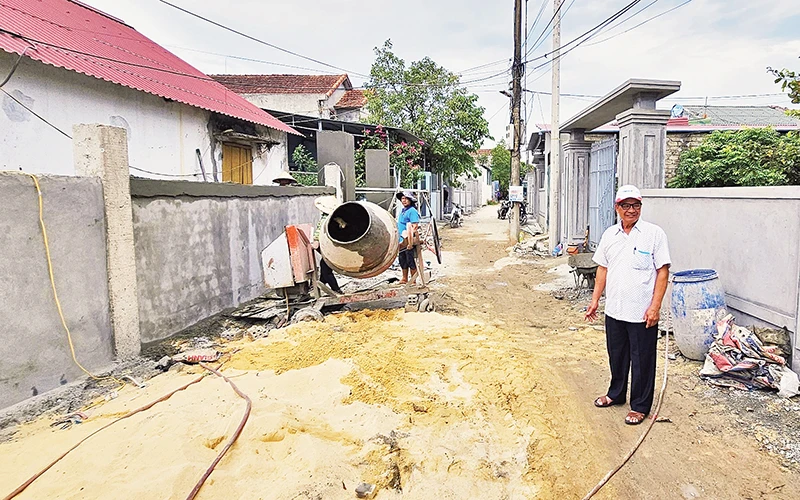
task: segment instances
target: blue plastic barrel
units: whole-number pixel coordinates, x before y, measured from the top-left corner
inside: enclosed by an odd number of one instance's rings
[[[671,299],[673,320],[673,329],[675,341],[682,354],[689,359],[703,361],[716,334],[716,322],[727,314],[725,295],[716,271],[711,269],[698,269],[679,272],[674,274]]]

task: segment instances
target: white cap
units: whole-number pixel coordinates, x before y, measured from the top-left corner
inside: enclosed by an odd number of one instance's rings
[[[638,188],[632,185],[625,185],[620,187],[616,194],[615,203],[618,203],[626,199],[634,198],[632,199],[642,200],[642,196]]]

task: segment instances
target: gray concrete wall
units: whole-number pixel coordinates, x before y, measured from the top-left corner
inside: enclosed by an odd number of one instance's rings
[[[321,131],[317,133],[317,159],[319,165],[325,165],[332,162],[337,164],[341,169],[343,176],[343,195],[344,201],[354,201],[356,183],[354,157],[354,139],[353,135],[339,131]]]
[[[146,343],[165,338],[203,319],[252,299],[264,292],[260,252],[279,235],[287,224],[316,223],[320,215],[312,204],[317,196],[334,193],[334,189],[327,187],[266,187],[133,179],[131,185],[140,321],[142,342]]]
[[[43,238],[38,219],[38,198],[32,179],[26,175],[14,173],[0,173],[0,298],[0,409],[83,377],[83,373],[72,360],[68,342],[57,311],[49,278]],[[44,216],[50,247],[57,289],[67,324],[70,328],[78,360],[90,371],[110,366],[114,356],[107,281],[105,227],[101,180],[96,178],[43,176],[39,180],[43,194]]]
[[[644,190],[643,218],[659,225],[666,231],[673,260],[672,271],[702,268],[714,268],[718,272],[726,293],[727,303],[743,324],[767,324],[776,327],[785,327],[795,333],[793,344],[797,350],[799,342],[797,333],[800,328],[800,251],[800,186],[776,187],[677,189]],[[800,351],[796,351],[793,359],[800,359]],[[794,370],[800,369],[796,362]]]

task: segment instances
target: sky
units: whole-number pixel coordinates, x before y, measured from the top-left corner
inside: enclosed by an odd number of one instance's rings
[[[90,5],[119,18],[207,74],[226,73],[268,74],[272,73],[315,74],[347,72],[355,86],[362,85],[374,59],[374,48],[391,38],[395,53],[409,63],[427,56],[458,75],[465,86],[478,95],[493,136],[484,143],[485,148],[502,139],[510,119],[509,99],[499,92],[510,87],[510,62],[513,55],[513,0],[407,0],[403,2],[381,2],[358,0],[241,0],[234,2],[203,0],[169,0],[175,4],[234,29],[337,68],[333,68],[276,50],[192,17],[157,0],[83,0]],[[682,81],[681,91],[658,105],[666,110],[676,103],[719,105],[778,105],[796,108],[767,72],[766,67],[800,69],[800,0],[641,0],[628,14],[561,58],[561,93],[602,96],[630,78],[650,78]],[[528,51],[525,88],[534,92],[551,92],[550,59],[541,57],[553,48],[547,26],[553,14],[553,0],[522,0],[527,12]],[[565,0],[562,9],[562,46],[592,28],[631,1],[627,0]],[[525,118],[528,124],[551,122],[551,95],[526,92]],[[562,96],[559,115],[563,122],[591,104],[593,97]],[[687,2],[681,6],[623,34],[639,23]],[[728,97],[755,94],[759,97]],[[539,22],[533,23],[541,10]]]

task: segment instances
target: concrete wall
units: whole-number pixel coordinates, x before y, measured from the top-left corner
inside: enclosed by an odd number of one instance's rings
[[[260,252],[279,235],[287,224],[317,222],[319,214],[312,203],[317,196],[334,193],[333,188],[323,187],[293,188],[244,186],[144,180],[131,180],[141,334],[144,343],[165,338],[207,317],[252,299],[264,292]]]
[[[794,332],[794,347],[798,348],[797,332],[800,328],[800,251],[800,186],[782,187],[677,189],[644,190],[643,218],[661,226],[667,232],[673,262],[672,271],[701,268],[713,268],[718,272],[726,293],[728,306],[737,313],[737,318],[744,324],[766,324],[775,327],[785,327]],[[800,359],[800,352],[796,352],[793,359]],[[795,362],[794,370],[800,368]]]
[[[0,300],[0,409],[85,376],[71,358],[68,341],[57,311],[50,283],[43,239],[38,218],[38,197],[32,180],[28,175],[0,172]],[[39,177],[43,195],[44,217],[48,235],[57,289],[67,324],[70,328],[78,360],[90,371],[109,366],[114,356],[106,267],[106,244],[102,187],[100,178],[60,177]]]
[[[221,168],[221,148],[214,141],[209,130],[210,112],[175,102],[169,102],[159,97],[81,74],[23,58],[13,76],[3,88],[69,135],[74,124],[95,123],[116,126],[127,130],[130,166],[164,174],[185,176],[186,180],[203,181],[195,149],[199,149],[209,181],[214,162]],[[35,117],[3,93],[0,102],[0,170],[6,170],[63,175],[75,175],[71,140]],[[285,133],[262,127],[260,132],[281,144],[265,154],[254,150],[254,178],[264,171],[255,183],[268,184],[280,170],[289,168]],[[0,74],[7,75],[18,56],[0,51]],[[132,169],[131,174],[141,177],[167,178]],[[48,147],[40,147],[44,140]]]

